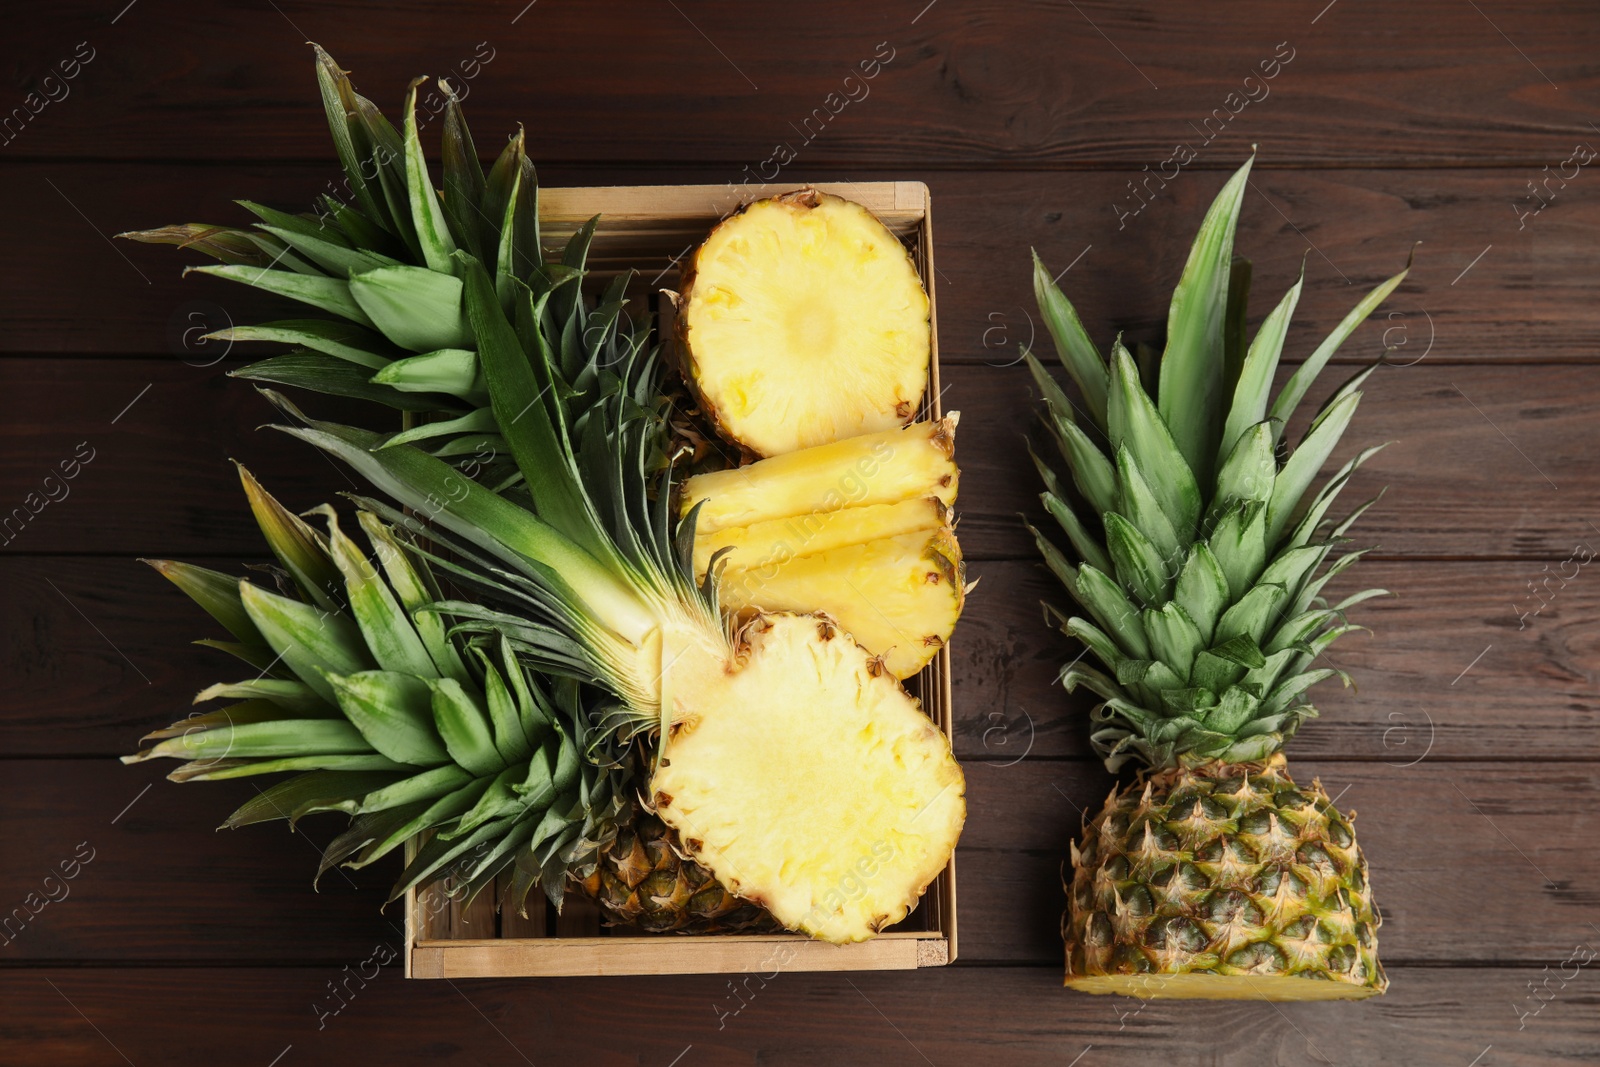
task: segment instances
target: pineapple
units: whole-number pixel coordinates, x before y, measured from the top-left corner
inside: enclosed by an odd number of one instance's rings
[[[742,633],[736,669],[716,684],[718,707],[703,699],[671,728],[666,753],[651,782],[654,805],[664,820],[676,827],[691,855],[717,873],[732,891],[764,905],[781,923],[827,941],[861,941],[905,918],[923,888],[944,868],[964,813],[963,778],[938,727],[918,711],[899,684],[826,618],[797,614],[760,614]]]
[[[876,504],[759,521],[743,527],[728,527],[708,534],[698,531],[693,553],[696,575],[705,575],[714,558],[724,565],[726,571],[779,568],[793,559],[881,539],[922,532],[931,534],[952,526],[949,508],[936,496],[908,498],[894,503]]]
[[[915,416],[928,384],[931,346],[930,301],[906,248],[866,207],[807,187],[751,204],[717,226],[695,253],[686,270],[678,320],[680,359],[704,410],[725,436],[759,455],[770,456],[907,424]]]
[[[720,601],[730,611],[812,611],[826,613],[898,678],[908,678],[927,664],[948,641],[965,602],[964,568],[950,515],[960,476],[952,457],[958,412],[945,418],[805,449],[733,469],[697,475],[686,481],[680,502],[685,514],[698,509],[694,561],[697,577],[720,565]]]
[[[210,686],[195,701],[237,700],[146,735],[154,744],[123,762],[170,758],[186,761],[170,776],[176,781],[215,780],[292,771],[300,773],[260,793],[226,820],[229,827],[323,811],[346,811],[353,823],[325,849],[319,874],[339,863],[361,868],[379,860],[416,835],[433,833],[395,884],[392,895],[453,876],[474,896],[501,874],[514,873],[516,908],[535,884],[559,905],[568,878],[589,877],[617,840],[617,820],[629,810],[627,770],[601,771],[580,756],[590,732],[573,683],[549,684],[522,669],[505,637],[468,644],[450,636],[440,618],[426,607],[440,596],[424,556],[370,511],[358,514],[376,562],[343,533],[331,508],[316,509],[328,522],[324,534],[284,508],[241,467],[240,477],[258,522],[281,565],[277,592],[191,564],[157,560],[152,565],[204,607],[237,638],[233,643],[206,642],[243,658],[258,675],[253,680]]]
[[[240,699],[145,736],[157,743],[123,762],[169,757],[187,761],[169,776],[176,781],[214,780],[298,770],[300,774],[264,791],[224,821],[228,828],[323,811],[349,812],[354,821],[324,852],[318,876],[339,863],[363,868],[385,857],[414,835],[435,834],[394,886],[391,901],[413,886],[452,881],[472,897],[500,876],[510,876],[505,903],[526,915],[526,893],[536,885],[560,908],[565,888],[575,887],[596,899],[611,922],[650,930],[701,933],[773,926],[761,908],[735,898],[702,866],[679,854],[672,834],[629,796],[639,776],[627,757],[597,765],[579,754],[591,722],[576,684],[527,673],[504,638],[463,647],[424,606],[439,598],[426,558],[370,511],[357,515],[378,560],[376,565],[344,535],[331,508],[316,509],[329,523],[324,535],[286,510],[241,467],[240,473],[252,510],[283,568],[280,594],[194,565],[162,560],[152,564],[235,633],[237,643],[205,642],[243,658],[262,673],[252,681],[211,686],[195,700]],[[442,866],[430,862],[442,846],[481,827],[470,853]]]
[[[1083,396],[1079,408],[1031,354],[1026,358],[1046,403],[1046,421],[1072,482],[1036,455],[1046,509],[1063,529],[1071,555],[1034,529],[1044,560],[1087,615],[1061,619],[1063,631],[1085,644],[1101,668],[1072,661],[1060,675],[1069,692],[1083,687],[1097,695],[1091,739],[1113,773],[1131,759],[1146,766],[1137,781],[1112,795],[1074,848],[1064,927],[1067,985],[1084,991],[1145,997],[1357,999],[1383,992],[1387,983],[1376,953],[1377,912],[1350,816],[1339,813],[1317,782],[1306,790],[1291,781],[1280,749],[1314,710],[1304,694],[1311,685],[1343,672],[1310,665],[1337,638],[1351,630],[1346,610],[1383,590],[1367,590],[1330,605],[1319,596],[1326,582],[1356,561],[1359,551],[1329,560],[1366,504],[1341,521],[1324,520],[1339,493],[1375,448],[1359,452],[1314,493],[1308,491],[1357,408],[1368,367],[1334,392],[1292,450],[1284,430],[1317,375],[1344,340],[1406,276],[1405,270],[1372,290],[1272,397],[1273,378],[1302,283],[1296,282],[1246,347],[1243,326],[1249,263],[1232,260],[1233,238],[1250,162],[1229,180],[1204,220],[1173,299],[1154,397],[1119,338],[1105,360],[1036,256],[1035,291],[1063,364]]]
[[[1074,877],[1068,888],[1072,903],[1062,928],[1068,946],[1068,986],[1091,993],[1130,993],[1136,996],[1292,1000],[1356,999],[1382,992],[1387,981],[1376,954],[1377,915],[1349,816],[1340,815],[1318,782],[1303,790],[1290,779],[1281,752],[1263,759],[1233,764],[1222,760],[1190,761],[1145,775],[1140,786],[1114,793],[1086,831],[1084,850],[1072,846]]]
[[[953,459],[955,431],[960,413],[952,413],[944,418],[848,439],[768,459],[747,466],[697,475],[684,482],[680,507],[685,515],[699,505],[696,532],[701,536],[772,520],[808,516],[932,496],[948,507],[954,503],[960,476]]]
[[[647,790],[653,807],[689,853],[733,893],[762,905],[789,928],[838,943],[862,940],[903,917],[951,856],[965,816],[964,785],[947,739],[873,656],[821,616],[760,613],[737,629],[726,624],[716,602],[715,578],[697,585],[692,576],[693,515],[675,532],[664,506],[650,506],[650,475],[636,463],[667,430],[664,417],[642,417],[639,398],[660,396],[657,364],[640,348],[613,368],[596,369],[597,393],[589,399],[561,372],[547,343],[527,348],[501,309],[492,281],[479,263],[467,262],[466,301],[494,413],[529,490],[514,499],[464,479],[447,464],[410,444],[386,444],[379,434],[308,419],[278,399],[303,425],[284,429],[340,458],[391,498],[429,519],[428,534],[466,562],[459,571],[517,612],[452,605],[452,613],[508,635],[517,652],[539,669],[591,679],[619,702],[610,722],[635,734],[659,730],[659,757]],[[588,402],[582,436],[561,433],[575,404]],[[861,864],[872,867],[870,883],[857,892],[858,874]],[[657,483],[655,498],[664,502],[668,486]]]
[[[626,823],[612,843],[601,851],[593,870],[579,883],[583,891],[599,903],[614,925],[629,926],[650,933],[680,932],[707,933],[729,931],[768,932],[777,926],[769,914],[758,906],[734,896],[703,867],[680,854],[677,836],[654,815],[645,814]]]
[[[594,219],[574,236],[558,260],[547,260],[538,238],[536,186],[518,137],[485,177],[453,97],[446,110],[443,193],[434,189],[417,132],[412,84],[401,135],[319,49],[318,70],[329,119],[355,201],[330,203],[323,222],[246,205],[264,220],[259,232],[183,225],[131,236],[192,245],[225,261],[209,272],[300,300],[339,317],[236,328],[227,336],[304,346],[246,369],[249,377],[375,400],[432,417],[400,433],[317,422],[274,391],[263,390],[296,424],[280,428],[340,458],[401,507],[362,497],[363,508],[440,550],[432,561],[475,595],[432,606],[453,620],[453,632],[493,644],[503,637],[523,668],[595,686],[606,698],[587,714],[583,767],[593,773],[597,747],[654,737],[657,759],[640,791],[680,846],[736,895],[765,906],[787,927],[835,942],[859,941],[904,916],[951,857],[965,817],[964,784],[947,739],[875,657],[821,616],[758,613],[736,622],[720,610],[715,575],[698,582],[692,568],[695,518],[673,521],[670,419],[660,362],[646,329],[630,326],[621,314],[630,277],[622,273],[593,304],[581,288]],[[436,869],[469,862],[479,834],[494,834],[508,814],[464,837],[439,834],[423,850]],[[748,765],[737,788],[706,789],[731,766]],[[507,851],[523,864],[526,850],[513,841]]]
[[[885,669],[896,678],[907,679],[927,665],[948,640],[962,611],[965,596],[964,567],[953,531],[944,525],[939,527],[845,545],[805,555],[768,568],[726,569],[718,580],[722,604],[731,611],[822,611],[830,616],[863,647],[881,657]]]

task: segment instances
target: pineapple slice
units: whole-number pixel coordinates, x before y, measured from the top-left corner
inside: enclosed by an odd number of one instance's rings
[[[753,203],[715,228],[695,254],[686,273],[677,328],[686,371],[704,409],[726,436],[760,455],[770,456],[903,425],[915,415],[928,384],[931,344],[930,301],[906,248],[866,207],[810,188]]]
[[[694,566],[697,577],[703,578],[715,553],[727,549],[725,557],[727,572],[755,570],[764,574],[799,557],[902,534],[936,530],[949,525],[949,509],[936,496],[767,520],[744,527],[731,527],[695,538]]]
[[[865,649],[881,657],[887,670],[897,678],[908,678],[930,662],[952,633],[964,602],[964,570],[954,532],[942,526],[926,531],[913,532],[822,551],[773,566],[725,571],[718,588],[723,605],[733,610],[816,611],[828,614]]]
[[[823,618],[793,614],[758,615],[738,634],[735,669],[702,674],[694,692],[681,692],[662,758],[651,780],[652,801],[661,819],[677,831],[685,848],[735,893],[759,903],[789,927],[838,944],[863,940],[903,919],[951,856],[965,818],[964,779],[945,735],[865,650]]]
[[[697,536],[768,521],[934,496],[946,507],[954,503],[960,474],[953,460],[955,430],[960,413],[954,412],[943,418],[847,439],[760,461],[744,467],[697,475],[684,482],[681,504],[684,515],[704,500],[696,525]]]

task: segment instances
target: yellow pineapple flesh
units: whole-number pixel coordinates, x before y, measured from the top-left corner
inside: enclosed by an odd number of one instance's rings
[[[906,247],[865,207],[811,188],[753,203],[716,227],[691,259],[681,299],[678,331],[685,372],[705,410],[726,436],[758,454],[769,456],[906,424],[915,414],[928,384],[931,347],[930,302]]]
[[[697,519],[696,536],[712,534],[731,527],[747,527],[761,522],[933,496],[947,507],[955,502],[960,474],[953,459],[955,430],[960,414],[954,412],[944,418],[851,438],[767,459],[742,467],[697,475],[684,482],[681,503],[683,514],[704,502]]]
[[[776,567],[726,570],[718,587],[723,604],[732,610],[819,611],[830,616],[863,647],[882,658],[885,668],[898,679],[910,677],[932,660],[951,635],[963,606],[965,589],[963,564],[956,539],[948,528],[940,527],[844,546],[800,557]]]
[[[744,527],[730,527],[695,538],[694,565],[697,577],[704,577],[714,554],[727,550],[721,557],[727,572],[746,571],[769,574],[794,559],[883,538],[938,530],[949,525],[949,510],[936,496],[827,512],[818,512],[763,521]]]
[[[964,779],[945,735],[879,662],[829,621],[813,615],[758,615],[736,635],[733,663],[683,663],[696,648],[674,652],[665,683],[672,709],[662,755],[651,781],[651,801],[661,820],[676,831],[684,848],[732,892],[756,902],[786,926],[837,944],[863,940],[903,919],[951,857],[965,817]]]

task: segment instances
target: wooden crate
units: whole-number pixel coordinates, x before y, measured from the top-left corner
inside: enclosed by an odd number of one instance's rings
[[[410,978],[444,978],[903,969],[945,965],[956,957],[956,885],[953,859],[906,920],[870,941],[839,947],[797,935],[645,935],[603,927],[595,904],[570,892],[559,914],[535,893],[529,900],[529,918],[495,911],[500,887],[465,907],[442,887],[410,892],[405,899],[407,948],[404,973]],[[680,267],[718,220],[746,202],[795,189],[794,185],[599,187],[540,190],[543,243],[555,247],[594,214],[603,216],[589,256],[592,270],[603,275],[632,269],[638,272],[637,304],[669,317],[671,303],[656,296],[661,289],[678,289]],[[930,381],[922,416],[941,415],[935,287],[929,191],[921,182],[819,183],[817,187],[866,205],[908,246],[928,292],[933,326]],[[907,685],[933,719],[953,738],[949,651],[947,647]]]

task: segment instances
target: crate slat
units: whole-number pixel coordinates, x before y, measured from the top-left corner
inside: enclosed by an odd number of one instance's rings
[[[876,970],[903,969],[943,965],[949,957],[944,937],[890,932],[856,945],[837,946],[800,937],[688,936],[550,938],[541,940],[446,940],[422,942],[412,948],[412,978],[441,978],[620,975]]]

